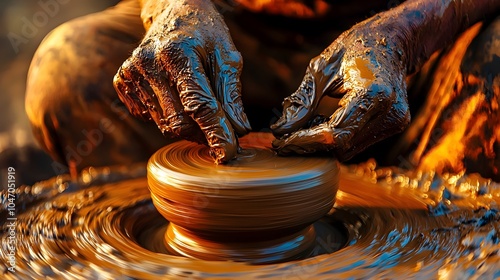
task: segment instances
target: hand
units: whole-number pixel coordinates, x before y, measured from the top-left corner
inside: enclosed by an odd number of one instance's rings
[[[120,98],[134,115],[150,120],[154,120],[164,135],[180,137],[209,145],[216,162],[226,162],[236,155],[238,146],[235,134],[244,135],[251,129],[242,107],[240,77],[242,66],[242,58],[232,42],[226,25],[210,1],[172,1],[170,5],[153,20],[141,44],[123,64],[116,74],[114,84]]]
[[[410,117],[406,94],[406,67],[400,38],[395,30],[378,23],[374,20],[368,20],[357,25],[342,34],[320,55],[311,61],[304,78],[298,90],[283,101],[283,115],[272,127],[274,135],[283,137],[274,141],[273,145],[280,154],[298,153],[302,154],[320,151],[331,151],[341,160],[347,160],[370,145],[403,130],[409,123]],[[339,107],[328,120],[308,129],[301,129],[315,117],[319,101],[325,96],[340,98]]]

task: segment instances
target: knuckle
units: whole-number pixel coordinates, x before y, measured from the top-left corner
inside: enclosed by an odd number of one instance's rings
[[[120,67],[120,68],[113,78],[113,84],[115,88],[115,89],[120,96],[130,95],[131,91],[127,81],[128,81],[128,79],[126,73],[122,67]]]
[[[199,40],[193,37],[188,36],[185,34],[173,33],[166,39],[161,41],[158,45],[158,49],[161,53],[167,57],[185,56],[187,54],[193,51],[198,45],[202,45]]]
[[[132,75],[133,75],[135,71],[135,67],[132,61],[132,58],[127,58],[129,59],[125,60],[119,69],[118,73],[121,79],[126,79]]]
[[[181,135],[183,130],[188,128],[190,124],[186,122],[184,117],[183,117],[182,113],[178,112],[176,113],[175,113],[169,117],[168,118],[168,124],[166,123],[161,123],[162,126],[167,127],[168,127],[168,131],[169,131],[179,136]]]
[[[233,51],[235,59],[236,57],[236,62],[243,62],[243,57],[241,53],[239,51],[235,50],[236,51]]]
[[[174,54],[178,54],[182,52],[183,50],[181,46],[183,44],[179,43],[181,42],[168,40],[163,42],[159,44],[159,50],[163,56],[164,56],[167,58],[173,56]]]
[[[402,132],[405,128],[409,126],[411,119],[411,115],[408,103],[406,99],[399,96],[395,100],[389,104],[389,108],[387,116],[387,121],[391,124],[391,128],[394,129],[394,133]]]
[[[228,50],[221,48],[219,48],[214,51],[214,58],[219,68],[218,70],[222,73],[226,73],[227,75],[231,75],[231,79],[235,75],[239,75],[242,69],[243,65],[243,60],[242,56],[240,52],[236,50]]]
[[[161,51],[159,60],[163,61],[164,65],[175,75],[186,73],[191,70],[190,62],[195,56],[193,49],[189,46],[181,42],[167,42],[161,47]]]
[[[216,100],[206,100],[205,101],[188,104],[185,109],[186,113],[190,114],[195,119],[202,119],[207,118],[213,115],[218,111],[219,107]]]
[[[136,48],[133,52],[131,58],[129,59],[129,63],[130,67],[134,67],[131,69],[149,69],[154,67],[155,63],[155,61],[156,53],[154,49],[151,45],[146,45],[148,46]]]
[[[392,103],[395,98],[395,96],[396,92],[394,88],[390,86],[385,83],[379,83],[375,82],[377,83],[373,83],[368,87],[367,91],[367,95],[375,99],[373,100],[380,104],[389,105]]]
[[[123,94],[125,90],[125,85],[122,77],[121,76],[120,71],[121,73],[121,69],[119,69],[118,73],[114,76],[113,80],[113,84],[115,88],[118,93],[119,94]]]
[[[217,101],[213,100],[205,100],[204,102],[200,103],[196,106],[195,107],[196,110],[194,112],[200,113],[202,115],[210,114],[218,110],[219,105],[218,107]]]

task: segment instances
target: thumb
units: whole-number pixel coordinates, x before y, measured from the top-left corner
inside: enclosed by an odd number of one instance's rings
[[[327,58],[323,54],[311,60],[302,82],[297,91],[283,101],[283,112],[281,118],[274,124],[271,127],[275,136],[281,136],[298,130],[304,127],[310,119],[314,116],[319,103],[321,99],[325,94],[336,98],[339,92],[339,85],[342,80],[339,75],[339,69],[341,54],[342,53],[338,52],[333,55],[328,55]]]
[[[317,94],[314,76],[311,72],[310,68],[308,68],[301,84],[297,90],[290,96],[285,98],[283,102],[283,113],[279,120],[270,127],[276,136],[280,136],[297,130],[303,127],[313,115],[321,97],[321,94]]]

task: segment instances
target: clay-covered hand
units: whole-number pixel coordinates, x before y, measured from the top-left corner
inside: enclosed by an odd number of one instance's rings
[[[297,91],[283,101],[283,115],[271,128],[278,138],[272,143],[280,154],[298,153],[302,154],[320,151],[331,151],[341,160],[348,159],[368,146],[389,136],[401,131],[408,125],[410,117],[406,94],[406,67],[399,38],[392,29],[379,24],[374,20],[368,20],[355,26],[342,34],[325,50],[317,57],[311,60],[303,80]],[[320,99],[325,96],[340,98],[339,107],[326,121],[310,128],[305,128],[316,115],[316,111]]]
[[[174,136],[202,143],[207,143],[216,162],[226,162],[236,155],[238,147],[236,135],[244,135],[251,129],[243,108],[240,93],[240,74],[242,67],[242,59],[240,53],[236,50],[224,21],[210,1],[186,1],[172,1],[154,17],[144,20],[144,9],[142,17],[148,30],[141,44],[123,64],[114,78],[114,84],[120,98],[132,113],[147,120],[154,120],[165,136]]]

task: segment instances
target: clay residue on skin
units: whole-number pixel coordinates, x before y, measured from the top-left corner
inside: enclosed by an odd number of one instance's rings
[[[369,63],[366,59],[358,57],[354,59],[354,63],[351,67],[347,67],[346,74],[346,80],[349,81],[352,79],[359,82],[363,88],[368,88],[371,83],[375,80],[375,76],[372,70],[368,67]]]
[[[360,23],[342,34],[316,58],[312,59],[302,83],[297,91],[283,103],[283,116],[271,127],[278,138],[272,145],[282,154],[299,153],[300,154],[319,151],[332,151],[339,160],[346,160],[373,144],[404,129],[409,122],[410,118],[406,94],[406,86],[404,78],[406,73],[403,57],[401,40],[389,25],[379,18],[375,17]],[[317,114],[316,110],[320,100],[325,96],[339,98],[339,107],[325,123],[309,129],[303,126]],[[324,137],[324,133],[329,133],[332,137]],[[314,143],[315,138],[320,141]]]
[[[272,128],[278,139],[274,143],[274,147],[283,154],[323,151],[331,151],[341,160],[346,160],[373,144],[403,130],[409,124],[410,116],[406,93],[405,76],[418,70],[432,53],[450,44],[458,35],[475,22],[493,16],[500,8],[500,2],[491,0],[477,1],[428,1],[416,0],[405,2],[395,8],[377,15],[357,24],[342,34],[316,58],[312,59],[302,83],[297,91],[283,103],[283,115]],[[308,129],[303,126],[314,116],[318,100],[326,96],[340,98],[339,107],[328,121],[320,126]],[[313,138],[331,140],[322,136],[325,132],[332,134],[334,141],[314,143]],[[301,102],[309,98],[313,101]]]
[[[457,1],[459,0],[448,0],[438,2],[417,0],[407,2],[408,5],[403,5],[388,12],[387,16],[399,23],[401,33],[397,35],[402,38],[403,47],[408,73],[412,73],[418,70],[422,65],[431,56],[433,52],[443,47],[447,46],[457,38],[459,34],[478,21],[487,19],[495,15],[500,9],[500,3],[495,0],[483,0],[479,1],[469,0]]]
[[[226,162],[236,157],[238,146],[236,137],[246,134],[251,128],[243,109],[240,93],[241,85],[239,80],[242,67],[242,58],[232,42],[229,32],[221,16],[210,1],[185,1],[142,1],[143,6],[141,16],[147,31],[140,45],[122,65],[115,77],[114,84],[120,98],[134,115],[154,121],[166,136],[177,137],[208,145],[212,149],[211,153],[216,163]]]

